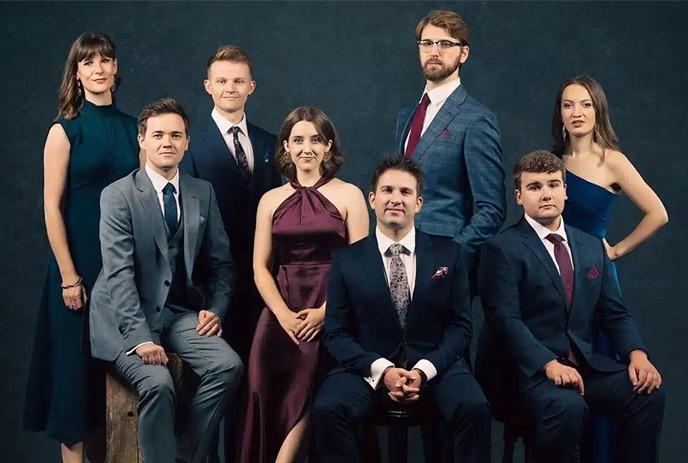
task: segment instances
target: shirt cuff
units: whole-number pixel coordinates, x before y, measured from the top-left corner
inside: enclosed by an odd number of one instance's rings
[[[423,372],[426,377],[426,381],[429,381],[437,375],[437,371],[434,365],[430,361],[425,359],[421,359],[416,363],[412,369],[418,369]]]
[[[392,362],[386,359],[381,357],[373,362],[370,367],[371,375],[363,378],[373,389],[378,389],[382,379],[382,375],[387,367],[394,366]]]
[[[138,348],[139,347],[146,344],[155,344],[151,341],[147,341],[147,342],[140,343],[130,350],[126,352],[126,355],[130,355],[134,353]]]

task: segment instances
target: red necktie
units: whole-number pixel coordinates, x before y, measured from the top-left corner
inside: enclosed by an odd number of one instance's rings
[[[421,101],[417,107],[412,120],[411,125],[410,133],[405,153],[405,157],[411,158],[416,147],[419,143],[427,109],[430,102],[428,95],[425,92]]]
[[[565,291],[567,303],[567,310],[570,310],[572,299],[574,282],[572,265],[569,253],[563,243],[564,238],[556,234],[549,234],[545,238],[554,244],[554,251],[555,259],[559,268],[559,271]],[[578,364],[571,346],[569,344],[568,360],[575,365]]]

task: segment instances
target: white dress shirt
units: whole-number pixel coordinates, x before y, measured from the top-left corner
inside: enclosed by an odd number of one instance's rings
[[[177,222],[179,222],[181,218],[179,213],[180,209],[179,200],[179,172],[178,168],[174,176],[171,180],[168,180],[164,177],[155,171],[146,163],[144,169],[152,183],[157,196],[163,218],[164,216],[164,206],[162,189],[169,183],[172,183],[175,189],[174,196],[177,206]],[[140,343],[130,350],[126,352],[126,355],[131,355],[141,346],[147,344],[153,344],[152,340]]]
[[[248,136],[247,121],[245,113],[244,114],[241,121],[236,125],[223,117],[215,107],[211,112],[211,116],[220,131],[227,146],[232,156],[236,156],[234,148],[234,136],[228,132],[232,127],[237,126],[239,127],[238,138],[246,156],[250,172],[253,172],[254,166],[254,156],[251,142]]]
[[[415,251],[416,245],[416,237],[415,228],[411,228],[410,232],[397,242],[408,250],[410,254],[401,253],[400,257],[405,269],[406,274],[408,281],[411,299],[413,296],[415,286],[416,264],[416,255]],[[374,389],[378,388],[382,379],[382,375],[386,368],[395,365],[390,361],[382,357],[371,363],[371,375],[363,379]],[[385,278],[388,285],[391,260],[391,256],[387,256],[386,253],[390,246],[396,242],[382,233],[376,226],[376,235],[379,251],[382,257],[385,271]],[[431,362],[425,359],[420,359],[412,369],[418,369],[422,371],[428,381],[437,375],[437,370]]]
[[[524,214],[526,220],[535,231],[547,250],[558,272],[561,273],[560,269],[555,257],[554,250],[554,243],[545,238],[551,234],[556,234],[560,236],[564,239],[563,243],[568,253],[572,268],[573,269],[572,253],[568,242],[566,232],[565,230],[563,217],[560,217],[560,225],[556,231],[551,231],[530,217],[526,214]]]
[[[421,137],[434,119],[447,99],[460,85],[460,78],[456,80],[431,90],[427,90],[427,85],[419,102],[420,103],[424,94],[428,95],[430,102],[427,108],[423,126],[421,133]],[[410,134],[410,129],[404,145],[404,151],[406,148]]]

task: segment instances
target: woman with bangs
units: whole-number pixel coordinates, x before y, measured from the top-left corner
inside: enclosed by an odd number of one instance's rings
[[[136,119],[118,110],[114,104],[114,92],[120,81],[115,46],[107,35],[100,33],[84,33],[73,42],[66,61],[58,98],[58,115],[48,132],[44,148],[44,217],[51,253],[44,283],[24,408],[24,430],[43,431],[61,443],[61,454],[63,463],[82,463],[84,459],[84,443],[90,431],[102,424],[104,416],[104,367],[89,355],[88,312],[89,292],[102,266],[99,238],[99,203],[101,190],[110,183],[128,174],[139,165],[139,151],[136,136]]]
[[[307,460],[310,401],[317,383],[324,375],[329,363],[321,356],[320,339],[326,307],[327,284],[331,262],[331,251],[366,237],[369,226],[367,208],[362,193],[356,186],[334,177],[344,160],[334,126],[325,113],[314,107],[298,107],[287,116],[279,132],[274,163],[289,183],[266,192],[258,204],[253,259],[254,279],[265,304],[254,334],[247,370],[248,401],[238,462],[244,463],[291,463]]]

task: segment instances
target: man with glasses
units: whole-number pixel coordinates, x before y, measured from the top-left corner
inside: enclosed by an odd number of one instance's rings
[[[495,116],[467,93],[460,80],[460,68],[469,56],[470,32],[464,20],[454,11],[436,10],[429,13],[417,24],[416,33],[421,68],[426,79],[426,86],[418,104],[401,110],[398,115],[396,137],[398,152],[416,161],[426,173],[425,206],[416,218],[416,226],[427,234],[453,237],[455,241],[467,244],[475,251],[480,244],[499,230],[505,218],[504,176],[500,135]]]

